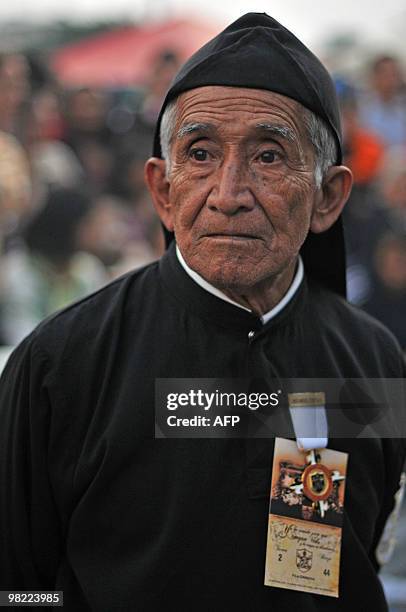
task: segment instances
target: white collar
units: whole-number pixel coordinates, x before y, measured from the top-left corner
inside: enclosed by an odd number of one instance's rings
[[[282,299],[270,310],[260,317],[263,324],[265,324],[279,313],[291,300],[297,291],[304,277],[304,268],[302,260],[299,254],[298,260],[298,264],[295,275],[289,289]],[[221,299],[249,312],[251,312],[251,310],[232,300],[222,292],[213,286],[187,265],[177,245],[176,246],[176,253],[180,263],[188,275],[203,289]]]

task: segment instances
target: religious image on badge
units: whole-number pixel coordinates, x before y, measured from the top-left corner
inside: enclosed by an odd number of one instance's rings
[[[316,521],[327,524],[341,526],[342,524],[344,500],[344,484],[345,478],[342,465],[328,467],[316,460],[319,458],[317,451],[310,451],[307,455],[296,450],[296,459],[290,455],[278,457],[278,461],[274,463],[275,469],[272,480],[271,503],[271,510],[273,514],[280,514],[294,518]]]

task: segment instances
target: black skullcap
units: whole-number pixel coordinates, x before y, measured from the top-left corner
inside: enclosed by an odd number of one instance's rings
[[[342,160],[340,115],[334,84],[328,72],[314,54],[288,30],[266,13],[248,13],[234,22],[200,49],[185,63],[176,76],[165,98],[158,120],[155,134],[153,155],[157,157],[162,157],[159,134],[162,115],[168,103],[185,91],[204,86],[219,86],[246,87],[271,91],[294,99],[323,119],[331,129],[337,143],[337,155],[336,164],[340,164]],[[309,234],[301,250],[307,272],[334,290],[345,295],[345,262],[341,219],[324,234]],[[173,239],[173,235],[165,231],[167,244]]]
[[[161,157],[159,134],[160,119],[167,104],[181,93],[194,88],[211,85],[245,87],[268,90],[284,95],[297,101],[324,119],[331,129],[336,139],[338,151],[337,164],[341,163],[341,131],[339,109],[334,85],[328,72],[315,55],[287,29],[271,17],[264,13],[248,13],[237,20],[196,52],[182,67],[176,76],[168,93],[162,107],[155,136],[154,155]]]

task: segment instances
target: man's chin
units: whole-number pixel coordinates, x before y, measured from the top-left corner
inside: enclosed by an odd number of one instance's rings
[[[196,270],[206,281],[221,291],[245,292],[257,284],[261,279],[256,278],[252,273],[252,271],[245,271],[238,267],[234,268],[226,265],[217,269]]]
[[[268,259],[266,267],[264,265],[264,258],[256,257],[251,252],[251,257],[245,255],[234,257],[222,253],[218,253],[213,249],[208,257],[206,252],[199,251],[189,258],[189,261],[185,258],[186,263],[205,280],[213,286],[224,292],[229,291],[241,293],[252,289],[270,277],[273,273],[272,267]]]

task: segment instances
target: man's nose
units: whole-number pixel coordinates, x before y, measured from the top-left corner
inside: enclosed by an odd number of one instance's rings
[[[255,205],[255,198],[249,186],[249,181],[247,165],[245,160],[241,161],[234,157],[224,161],[213,177],[215,182],[206,202],[210,210],[221,212],[227,215],[232,215],[238,212],[242,212],[252,210]]]

